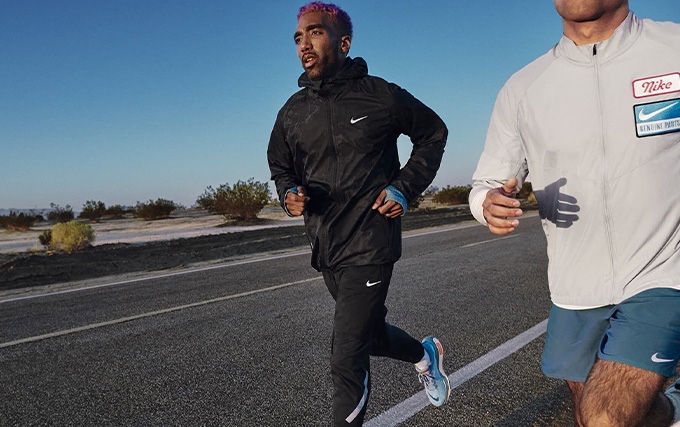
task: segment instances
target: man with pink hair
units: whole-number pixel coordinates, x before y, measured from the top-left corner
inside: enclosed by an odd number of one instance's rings
[[[409,201],[416,199],[432,182],[441,162],[447,137],[447,128],[438,115],[399,86],[368,74],[366,62],[361,58],[350,58],[348,54],[352,39],[352,23],[346,12],[332,4],[313,2],[300,8],[294,39],[304,71],[297,83],[303,88],[289,99],[279,112],[269,141],[268,162],[282,207],[291,216],[304,215],[306,231],[312,250],[312,266],[323,273],[326,286],[335,301],[331,361],[331,371],[334,388],[333,415],[335,426],[362,426],[371,387],[370,356],[383,356],[414,363],[429,400],[436,406],[444,405],[450,394],[449,380],[443,370],[443,350],[440,341],[430,336],[420,342],[399,328],[387,323],[385,302],[394,265],[401,255],[401,216],[406,212]],[[409,135],[414,148],[406,165],[401,169],[396,140],[402,134]]]

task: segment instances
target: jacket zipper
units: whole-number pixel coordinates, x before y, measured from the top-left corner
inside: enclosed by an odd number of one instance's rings
[[[605,233],[608,249],[610,272],[609,292],[608,293],[610,302],[612,302],[616,296],[614,294],[615,273],[614,262],[614,248],[612,236],[612,227],[610,222],[609,189],[607,174],[607,154],[605,136],[604,115],[599,63],[597,53],[597,46],[593,44],[593,59],[597,89],[597,95],[598,103],[600,136],[602,151],[602,192],[603,210]]]
[[[336,187],[338,180],[338,160],[339,158],[334,136],[334,129],[332,117],[333,117],[332,110],[332,103],[330,98],[325,98],[324,100],[327,105],[327,113],[329,137],[329,142],[332,147],[334,155],[334,160],[333,165],[334,169],[333,174],[333,184],[330,190],[331,194],[329,195],[333,198],[336,191]],[[324,234],[323,238],[324,244],[320,245],[320,249],[318,255],[318,265],[323,268],[327,268],[330,264],[328,257],[329,255],[329,247],[330,243],[328,237],[328,230],[326,227],[322,227],[320,232]]]

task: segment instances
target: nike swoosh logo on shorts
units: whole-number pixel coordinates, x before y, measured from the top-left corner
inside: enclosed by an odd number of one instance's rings
[[[642,109],[639,112],[638,117],[640,121],[644,121],[648,120],[665,111],[673,107],[679,103],[677,102],[674,103],[655,111],[651,113],[645,114]]]
[[[659,353],[658,352],[651,356],[651,360],[655,363],[663,363],[672,362],[675,360],[671,359],[666,359],[660,358],[658,357]]]
[[[358,122],[367,118],[369,116],[365,116],[355,119],[352,117],[350,120],[350,122],[352,125]]]
[[[380,283],[382,282],[380,281],[373,282],[367,281],[366,284],[367,287],[371,287]]]

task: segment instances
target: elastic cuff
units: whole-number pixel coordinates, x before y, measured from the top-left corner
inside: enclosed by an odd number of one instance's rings
[[[488,224],[483,214],[483,203],[489,190],[485,189],[476,193],[470,201],[469,207],[471,212],[475,219],[483,225],[488,226]]]
[[[284,199],[282,205],[283,208],[285,213],[290,217],[294,217],[288,210],[285,202],[287,194],[291,192],[297,194],[298,190],[298,186],[294,186],[287,190],[285,194],[284,195]]]
[[[395,186],[389,185],[386,189],[386,196],[385,201],[394,201],[398,203],[402,206],[403,211],[402,216],[405,214],[408,208],[408,204],[403,194]]]

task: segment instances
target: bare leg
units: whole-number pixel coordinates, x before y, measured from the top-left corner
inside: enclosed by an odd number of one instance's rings
[[[585,384],[582,389],[581,399],[574,407],[578,409],[577,422],[582,423],[575,425],[586,427],[614,426],[647,427],[669,427],[672,421],[673,411],[671,403],[661,392],[666,378],[658,374],[638,368],[614,362],[598,359],[593,367]]]
[[[571,394],[571,398],[573,406],[574,420],[574,427],[584,427],[584,425],[580,419],[580,404],[582,397],[583,393],[584,383],[578,382],[567,381],[567,384],[570,390]]]

